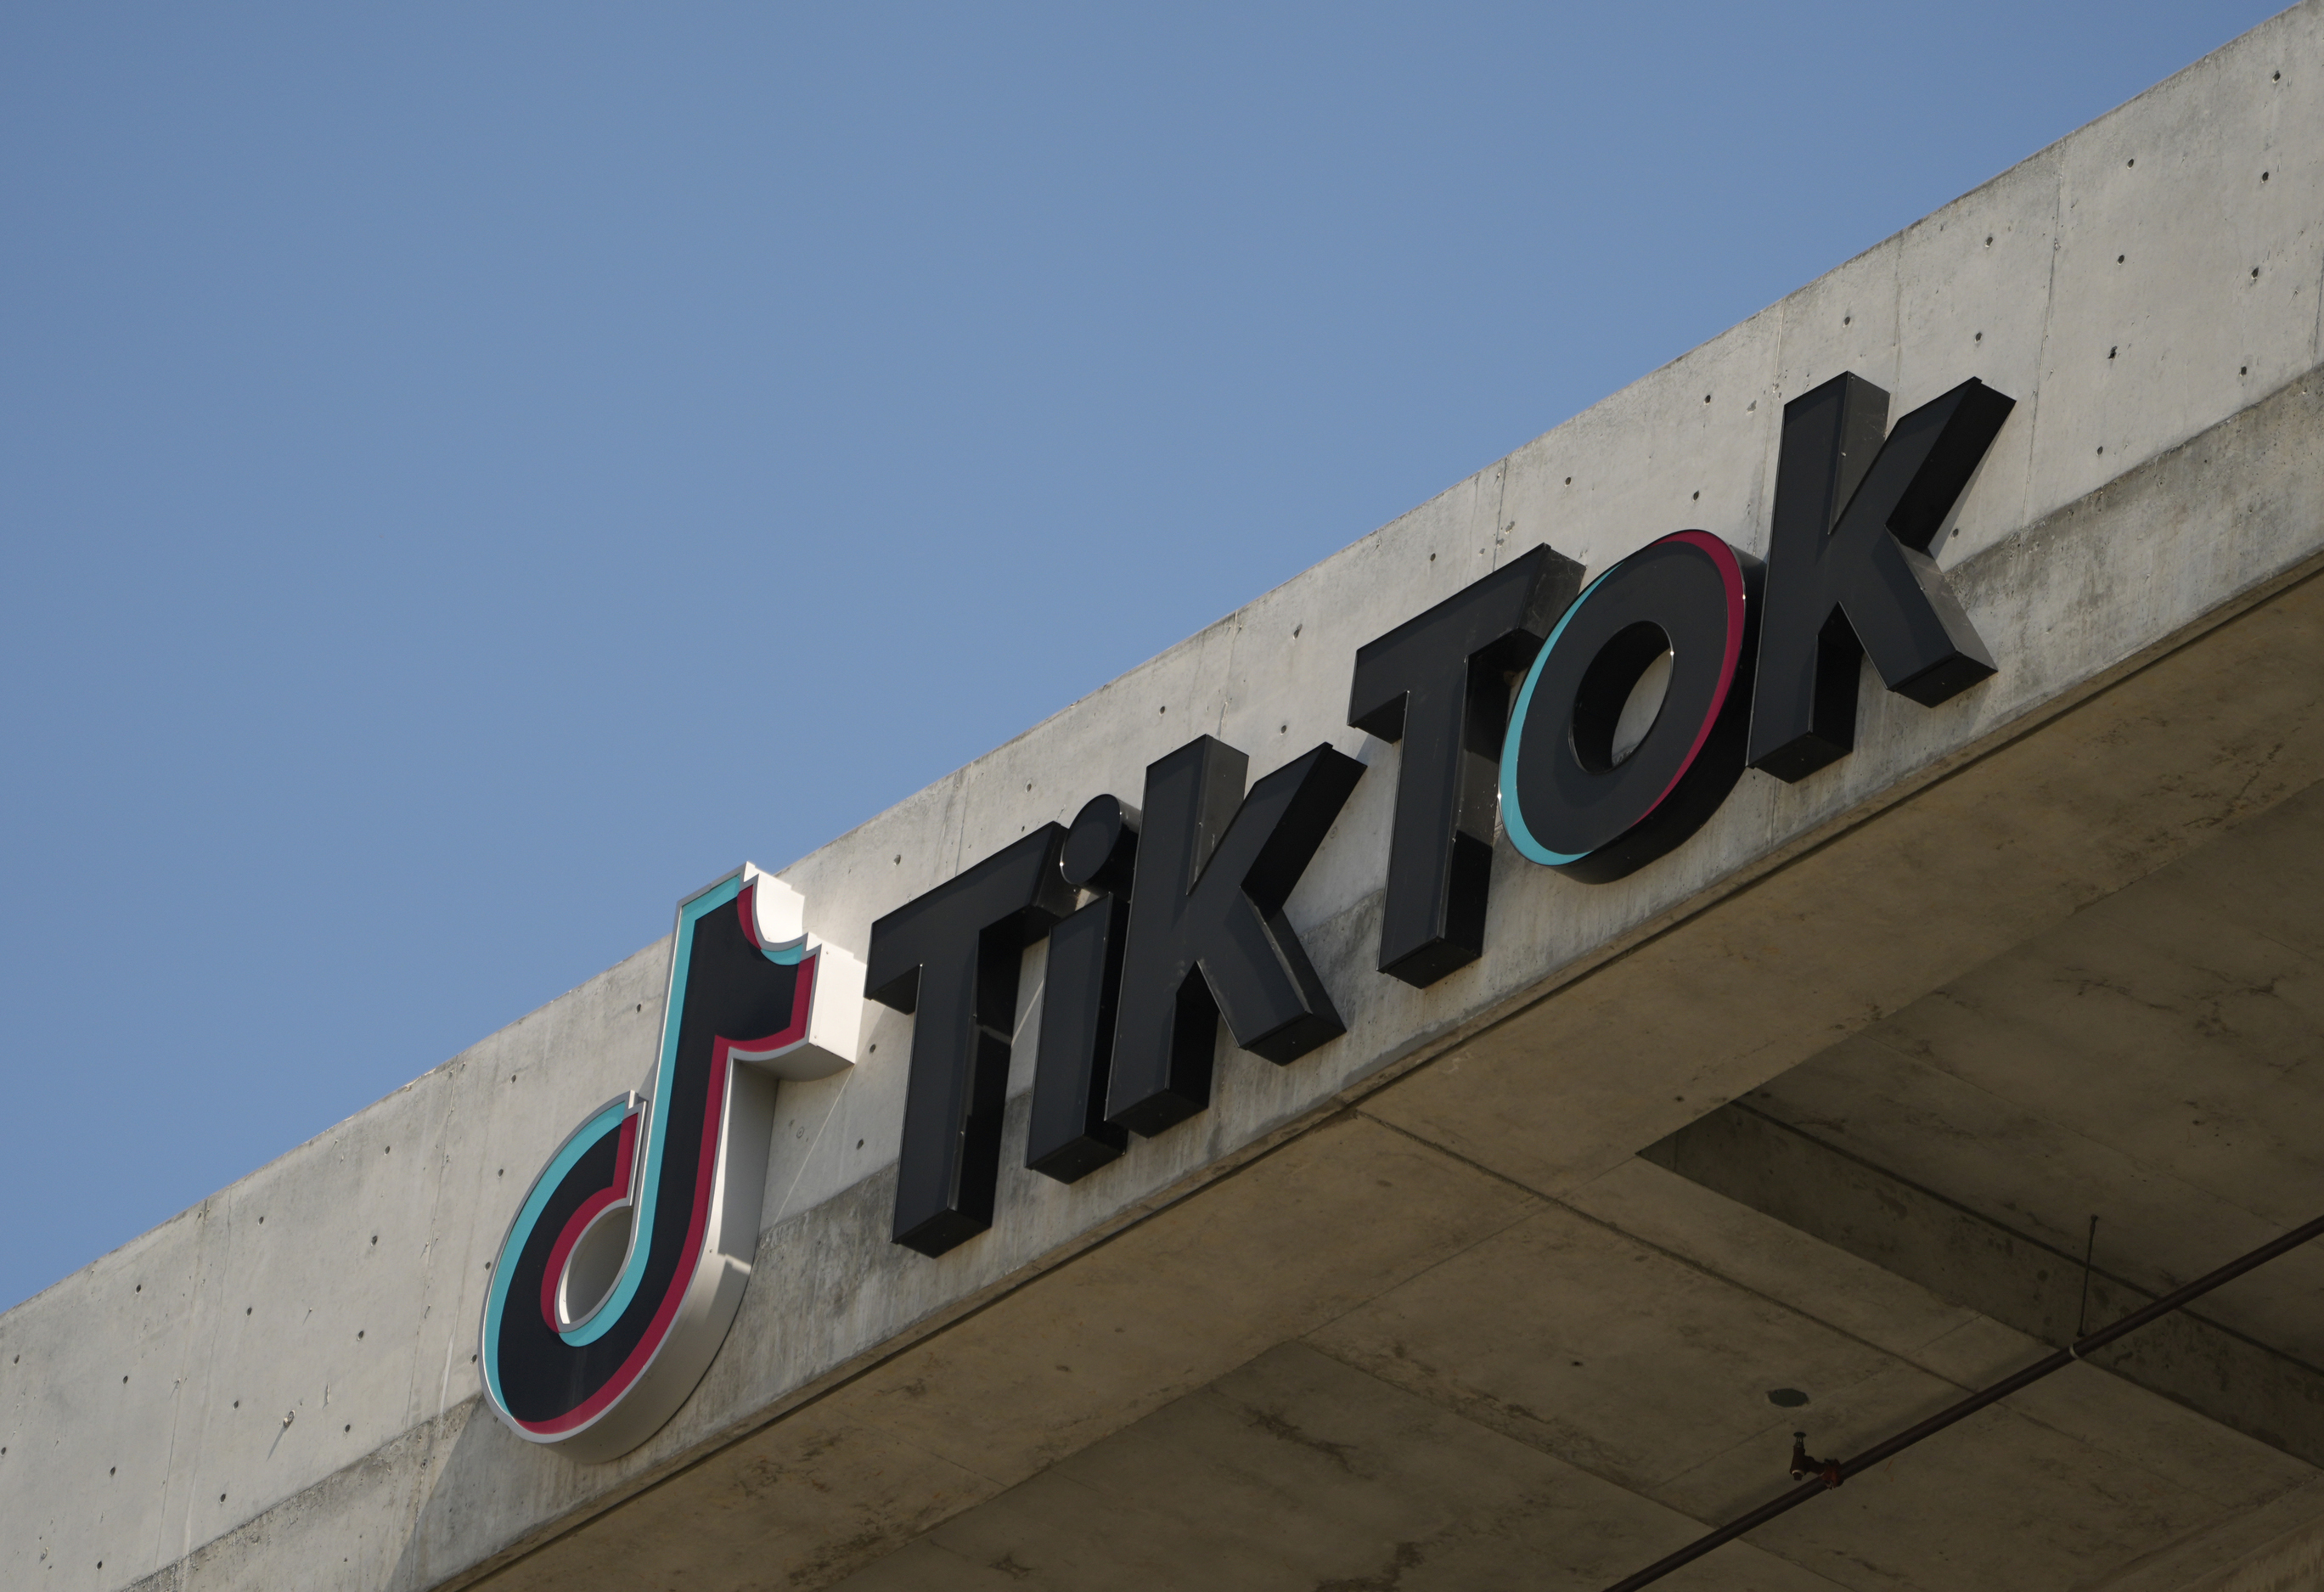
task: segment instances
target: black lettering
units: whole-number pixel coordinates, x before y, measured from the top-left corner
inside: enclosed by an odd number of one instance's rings
[[[1973,378],[1905,417],[1884,440],[1888,394],[1848,373],[1785,404],[1782,430],[1748,756],[1750,765],[1794,782],[1849,753],[1854,745],[1858,660],[1868,653],[1889,689],[1932,707],[1995,673],[1997,667],[1932,556],[1930,548],[2015,402]]]
[[[1101,893],[1050,930],[1025,1165],[1069,1184],[1120,1155],[1127,1143],[1126,1130],[1105,1120],[1105,1095],[1110,1076],[1139,815],[1108,794],[1087,802],[1067,832],[1059,860],[1065,883]]]
[[[1379,970],[1423,989],[1481,955],[1498,804],[1498,770],[1508,713],[1510,674],[1525,669],[1581,586],[1582,566],[1544,545],[1358,649],[1347,722],[1387,742],[1402,742],[1388,857]]]
[[[1247,758],[1234,748],[1205,735],[1148,767],[1107,1109],[1110,1122],[1151,1136],[1207,1107],[1217,1019],[1223,1017],[1238,1044],[1278,1063],[1286,1063],[1345,1030],[1282,908],[1362,772],[1362,765],[1323,744],[1260,780],[1244,796]]]
[[[898,1010],[917,1015],[912,1035],[892,1240],[932,1257],[988,1229],[991,1222],[1021,952],[1072,909],[1073,895],[1057,870],[1057,855],[1066,832],[1050,823],[873,923],[867,959],[867,995]]]
[[[1512,845],[1525,857],[1590,883],[1617,880],[1671,851],[1706,823],[1742,776],[1760,565],[1706,531],[1686,530],[1660,538],[1605,571],[1572,604],[1529,671],[1512,717],[1502,759],[1502,819]],[[1648,671],[1666,667],[1663,695],[1632,745],[1624,744],[1622,723],[1635,695],[1648,702]]]

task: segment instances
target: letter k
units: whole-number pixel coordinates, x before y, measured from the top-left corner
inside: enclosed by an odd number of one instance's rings
[[[1204,735],[1148,766],[1143,807],[1146,826],[1137,852],[1106,1112],[1111,1122],[1149,1137],[1207,1107],[1218,1018],[1223,1017],[1238,1044],[1282,1065],[1343,1032],[1339,1017],[1282,909],[1363,770],[1363,765],[1322,744],[1244,790],[1247,759],[1224,742]]]
[[[1783,421],[1748,750],[1749,764],[1794,783],[1853,750],[1859,658],[1868,654],[1888,688],[1932,707],[1995,673],[1996,665],[1931,554],[1932,546],[2015,402],[1973,378],[1904,417],[1883,441],[1889,394],[1852,373],[1841,374],[1786,404]]]

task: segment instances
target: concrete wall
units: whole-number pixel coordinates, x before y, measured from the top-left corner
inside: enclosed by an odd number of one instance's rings
[[[885,1242],[910,1019],[871,1007],[862,1063],[843,1078],[782,1087],[757,1275],[729,1343],[701,1390],[664,1432],[618,1463],[587,1468],[504,1438],[479,1411],[474,1348],[486,1262],[526,1182],[586,1109],[643,1077],[659,1023],[667,946],[650,948],[0,1319],[0,1571],[7,1586],[118,1587],[156,1573],[183,1582],[197,1549],[231,1538],[197,1584],[429,1586],[468,1575],[654,1482],[691,1456],[765,1423],[867,1361],[1176,1198],[1355,1090],[1431,1055],[1638,941],[1640,935],[2065,705],[2142,657],[2268,591],[2324,551],[2324,522],[2264,496],[2313,433],[2305,393],[2324,353],[2324,0],[2310,0],[788,868],[816,935],[862,952],[872,919],[1101,790],[1136,798],[1146,762],[1206,732],[1247,750],[1256,775],[1325,740],[1371,766],[1288,908],[1350,1025],[1347,1037],[1286,1069],[1223,1047],[1213,1109],[1072,1188],[1005,1173],[994,1231],[934,1262]],[[1342,724],[1354,649],[1516,554],[1545,540],[1596,569],[1667,530],[1695,525],[1763,548],[1782,402],[1846,368],[1890,389],[1898,414],[1974,374],[2019,400],[1942,552],[2002,674],[1934,712],[1866,687],[1857,754],[1796,787],[1749,775],[1712,824],[1674,855],[1614,887],[1583,887],[1499,853],[1486,960],[1422,992],[1371,971],[1397,752]],[[2269,400],[2286,419],[2249,429],[2251,503],[2175,501],[2126,526],[2084,513],[2133,474],[2152,486],[2227,422]],[[1616,1162],[1678,1125],[1614,1094],[1578,1090],[1563,1142],[1542,1146],[1546,1182]],[[1030,1043],[1017,1054],[1010,1146],[1021,1146]],[[489,1455],[438,1484],[452,1449]]]

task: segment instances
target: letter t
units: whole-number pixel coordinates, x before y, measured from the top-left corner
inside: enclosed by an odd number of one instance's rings
[[[1379,970],[1423,989],[1481,954],[1497,809],[1499,763],[1509,704],[1505,674],[1527,666],[1579,588],[1583,566],[1543,545],[1358,649],[1348,722],[1385,741],[1403,743],[1389,846]]]
[[[1021,952],[1073,908],[1074,897],[1056,866],[1065,830],[1049,823],[872,924],[867,959],[867,995],[901,1012],[915,1013],[898,1175],[892,1241],[933,1257],[988,1229],[992,1216]]]

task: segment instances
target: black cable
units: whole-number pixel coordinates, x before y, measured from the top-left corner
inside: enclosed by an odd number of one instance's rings
[[[2094,1213],[2090,1218],[2080,1295],[2076,1325],[2076,1339],[2080,1338],[2085,1330],[2087,1318],[2087,1309],[2095,1244],[2095,1236],[2099,1218]]]

